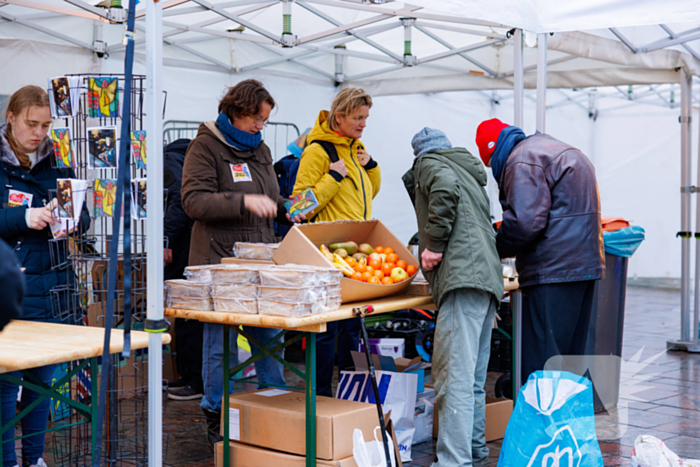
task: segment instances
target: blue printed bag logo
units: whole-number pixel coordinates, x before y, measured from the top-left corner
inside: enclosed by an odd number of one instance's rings
[[[582,459],[581,453],[573,432],[569,426],[567,425],[557,431],[550,442],[546,444],[538,446],[526,467],[578,467]]]

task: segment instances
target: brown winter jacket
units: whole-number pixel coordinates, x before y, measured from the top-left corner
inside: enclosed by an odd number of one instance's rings
[[[247,194],[263,194],[278,202],[278,222],[282,221],[285,213],[284,200],[280,195],[270,150],[264,142],[252,151],[242,151],[228,144],[213,120],[200,125],[197,136],[189,145],[184,163],[181,194],[183,207],[188,216],[195,221],[192,232],[188,265],[219,264],[223,257],[233,256],[234,242],[258,242],[273,243],[278,241],[274,232],[274,219],[261,219],[245,209],[243,197]],[[252,181],[242,180],[234,183],[232,165],[247,164]]]

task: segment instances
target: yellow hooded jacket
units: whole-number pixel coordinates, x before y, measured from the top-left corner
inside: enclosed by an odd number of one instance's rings
[[[373,198],[378,194],[381,182],[381,170],[373,159],[363,167],[358,160],[357,150],[364,147],[360,140],[347,137],[342,137],[329,128],[327,121],[329,111],[321,111],[315,124],[307,138],[307,145],[301,157],[293,194],[296,195],[310,186],[320,205],[315,210],[313,222],[344,220],[371,220]],[[328,141],[334,144],[339,158],[344,160],[349,175],[339,181],[329,173],[331,161],[329,156],[321,145],[310,143],[318,140]]]

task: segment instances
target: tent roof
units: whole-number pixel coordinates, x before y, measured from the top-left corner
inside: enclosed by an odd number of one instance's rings
[[[509,31],[513,25],[538,30],[558,23],[557,31],[574,28],[562,26],[579,14],[584,27],[600,28],[625,23],[643,26],[554,33],[549,39],[548,88],[565,88],[678,82],[678,71],[682,66],[689,74],[700,75],[700,53],[695,48],[700,39],[700,12],[687,13],[682,19],[698,21],[689,25],[649,25],[651,19],[675,21],[691,4],[686,0],[655,2],[651,0],[583,0],[563,2],[552,0],[515,1],[451,0],[441,1],[413,0],[413,4],[367,0],[236,0],[232,1],[168,0],[162,4],[165,66],[201,69],[225,73],[270,72],[298,79],[366,87],[374,95],[401,94],[459,90],[512,89],[513,49]],[[123,25],[118,23],[120,11],[93,6],[98,0],[0,0],[0,40],[50,42],[84,59],[85,52],[105,50],[105,59],[121,59]],[[535,87],[536,36],[526,33],[525,66],[525,87]],[[145,10],[138,6],[137,53],[142,53],[145,46]],[[632,10],[634,20],[610,23],[624,6]],[[283,34],[283,15],[287,7],[291,13],[291,35]],[[0,52],[0,58],[20,60],[10,49]],[[472,18],[459,16],[468,11]],[[656,3],[664,4],[662,13]]]

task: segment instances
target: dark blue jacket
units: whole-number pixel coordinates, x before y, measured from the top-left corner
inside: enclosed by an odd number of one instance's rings
[[[191,140],[187,139],[179,139],[164,147],[164,186],[167,190],[167,201],[164,220],[164,235],[168,240],[168,248],[172,250],[173,259],[172,263],[165,265],[164,276],[165,280],[182,278],[184,270],[188,263],[191,233],[194,222],[185,212],[182,207],[181,200],[182,173],[186,151]]]
[[[4,241],[0,240],[0,281],[0,297],[2,297],[2,302],[0,302],[0,332],[10,320],[21,318],[22,310],[22,302],[24,291],[24,284],[22,275],[19,264],[15,259],[12,250]]]
[[[52,167],[53,149],[51,139],[47,136],[37,149],[38,159],[37,163],[29,173],[21,167],[17,158],[5,138],[6,126],[1,126],[0,131],[0,237],[12,247],[21,266],[25,268],[26,293],[24,302],[22,319],[37,321],[59,322],[58,313],[68,314],[70,304],[75,301],[69,299],[71,293],[69,289],[75,282],[74,272],[67,258],[67,240],[53,241],[49,226],[40,231],[29,228],[25,220],[26,207],[8,207],[10,189],[33,195],[32,204],[34,208],[42,207],[51,200],[48,190],[56,190],[58,178],[75,178],[74,170],[66,169],[60,170]],[[81,217],[81,229],[87,229],[90,224],[90,216],[84,205]]]

